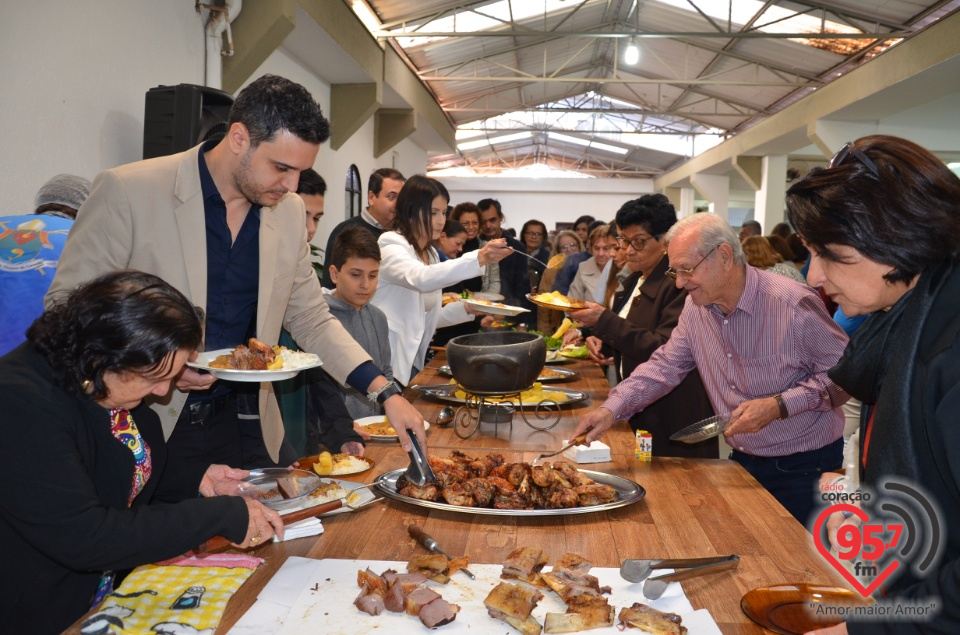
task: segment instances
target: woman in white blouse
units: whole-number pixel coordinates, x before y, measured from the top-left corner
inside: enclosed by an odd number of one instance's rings
[[[423,366],[430,340],[437,328],[467,321],[478,313],[462,302],[454,302],[442,307],[442,289],[465,279],[482,275],[485,265],[498,262],[512,253],[503,238],[489,241],[484,247],[440,263],[431,241],[438,238],[444,226],[449,197],[446,188],[437,180],[421,175],[415,175],[406,181],[397,198],[395,231],[385,232],[378,240],[381,252],[379,286],[372,300],[387,316],[394,377],[405,386]]]

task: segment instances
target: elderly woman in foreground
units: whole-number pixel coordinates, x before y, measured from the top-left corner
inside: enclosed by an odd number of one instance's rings
[[[883,583],[884,604],[936,604],[933,618],[915,622],[916,617],[893,616],[881,622],[849,622],[819,632],[840,633],[960,632],[960,475],[955,461],[960,448],[960,275],[960,181],[939,158],[908,140],[887,136],[869,136],[843,146],[826,169],[815,169],[787,191],[788,218],[812,252],[808,282],[821,287],[849,316],[872,314],[855,333],[838,364],[829,373],[831,379],[862,402],[860,470],[862,484],[873,492],[869,517],[876,524],[881,503],[891,497],[884,483],[892,481],[922,491],[939,511],[939,543],[943,553],[924,570],[918,566],[926,551],[916,549],[893,576]],[[858,524],[859,517],[834,514],[828,523],[834,541],[839,524]]]
[[[202,314],[183,295],[155,276],[133,271],[108,273],[76,289],[63,303],[48,310],[28,330],[26,342],[0,359],[0,399],[4,409],[0,439],[0,540],[4,548],[5,575],[0,576],[0,631],[14,633],[59,633],[112,591],[114,573],[181,554],[220,534],[242,548],[255,545],[283,531],[279,516],[256,501],[214,496],[217,483],[244,478],[248,472],[215,465],[169,464],[159,418],[141,402],[147,395],[164,395],[202,341]]]

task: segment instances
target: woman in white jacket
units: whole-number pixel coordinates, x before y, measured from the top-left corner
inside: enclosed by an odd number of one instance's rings
[[[440,263],[431,241],[438,238],[444,226],[449,198],[446,188],[436,180],[422,175],[415,175],[406,181],[397,198],[395,231],[385,232],[378,240],[381,252],[379,284],[372,301],[387,317],[394,378],[405,386],[423,366],[429,343],[436,329],[469,320],[476,311],[458,301],[442,307],[442,289],[463,280],[482,275],[485,265],[499,261],[512,253],[503,238],[490,241],[484,247]]]

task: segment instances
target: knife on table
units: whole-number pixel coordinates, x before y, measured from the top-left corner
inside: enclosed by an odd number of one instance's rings
[[[418,543],[430,551],[445,555],[450,561],[451,556],[441,549],[435,539],[423,531],[419,526],[413,525],[408,525],[407,529],[410,536],[415,539]],[[461,570],[472,579],[476,580],[476,576],[466,568],[461,568]]]

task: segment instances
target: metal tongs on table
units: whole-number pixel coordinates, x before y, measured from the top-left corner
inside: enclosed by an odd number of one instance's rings
[[[686,580],[703,574],[735,569],[739,566],[740,556],[735,555],[700,558],[652,560],[632,559],[624,560],[620,569],[620,576],[632,583],[644,581],[643,595],[650,600],[656,600],[662,596],[670,582]],[[675,569],[673,573],[665,574],[650,578],[652,571],[657,569]]]
[[[413,431],[407,430],[409,436],[411,441],[411,450],[407,453],[410,457],[411,462],[405,473],[406,478],[416,486],[421,487],[428,483],[432,483],[438,480],[427,460],[426,455],[418,439]]]

